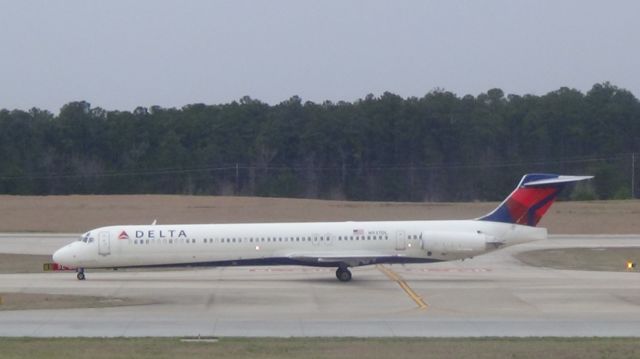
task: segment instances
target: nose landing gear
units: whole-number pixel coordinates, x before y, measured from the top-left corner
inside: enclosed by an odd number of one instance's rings
[[[336,271],[336,276],[339,281],[343,282],[347,282],[351,280],[352,279],[352,275],[348,268],[340,266]]]
[[[80,280],[85,280],[84,268],[78,268],[77,273],[77,279]]]

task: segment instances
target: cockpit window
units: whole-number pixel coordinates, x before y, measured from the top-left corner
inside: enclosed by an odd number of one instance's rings
[[[81,241],[85,243],[89,243],[93,242],[93,238],[91,237],[90,236],[90,232],[89,232],[87,233],[86,233],[81,237],[77,240],[80,241]]]

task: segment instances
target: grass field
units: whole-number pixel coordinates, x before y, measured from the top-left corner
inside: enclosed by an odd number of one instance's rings
[[[540,267],[546,267],[559,269],[580,270],[605,271],[630,271],[626,267],[627,261],[632,261],[640,265],[640,248],[636,247],[616,247],[612,248],[604,247],[597,247],[595,248],[570,248],[548,249],[539,250],[524,252],[516,254],[516,258],[529,265]],[[637,267],[631,271],[638,272]]]
[[[640,341],[635,338],[541,338],[519,339],[495,338],[472,339],[466,338],[455,339],[389,338],[378,339],[330,338],[291,339],[269,338],[224,338],[212,343],[186,343],[177,338],[119,338],[115,339],[95,338],[42,339],[36,338],[0,338],[0,358],[37,358],[55,359],[90,358],[94,359],[107,358],[253,358],[377,358],[389,359],[420,358],[528,359],[561,358],[571,359],[640,358]]]

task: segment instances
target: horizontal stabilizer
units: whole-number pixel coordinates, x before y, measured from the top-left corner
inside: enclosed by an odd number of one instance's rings
[[[581,181],[591,179],[594,177],[592,176],[571,176],[561,175],[555,178],[550,178],[530,181],[522,184],[522,186],[527,187],[531,187],[551,185],[565,183],[569,183]]]

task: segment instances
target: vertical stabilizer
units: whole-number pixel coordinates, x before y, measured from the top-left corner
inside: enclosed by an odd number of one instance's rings
[[[479,220],[510,223],[533,226],[536,226],[565,186],[572,183],[593,178],[593,176],[569,176],[553,174],[525,174],[514,191],[493,211],[485,216],[479,218]]]

